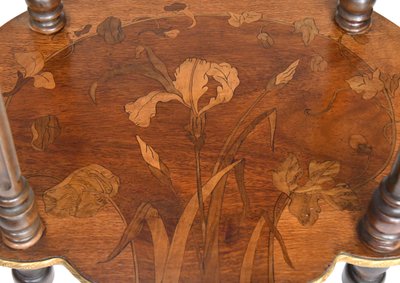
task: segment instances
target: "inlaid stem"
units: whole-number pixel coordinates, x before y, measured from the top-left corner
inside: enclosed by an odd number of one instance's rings
[[[26,180],[21,174],[19,165],[5,108],[3,99],[0,99],[0,227],[2,232],[3,242],[8,246],[15,249],[24,249],[33,245],[38,241],[42,234],[44,229],[43,225],[39,217],[34,201],[34,193]]]

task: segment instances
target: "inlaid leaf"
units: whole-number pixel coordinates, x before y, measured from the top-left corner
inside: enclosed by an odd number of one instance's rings
[[[74,30],[74,35],[77,37],[79,37],[88,33],[92,27],[92,25],[90,24],[85,25],[82,29],[75,31]]]
[[[356,149],[358,149],[358,146],[361,144],[366,144],[367,142],[364,136],[360,135],[352,135],[349,140],[349,144],[351,148]]]
[[[54,89],[56,85],[55,84],[54,78],[51,72],[43,72],[34,76],[34,87],[38,88],[53,89]]]
[[[152,175],[162,184],[170,188],[175,195],[176,195],[176,191],[174,187],[171,179],[170,172],[167,166],[161,161],[160,162],[161,169],[158,169],[149,165],[148,166],[149,169]]]
[[[32,138],[31,144],[34,149],[39,151],[43,151],[47,149],[49,145],[51,145],[61,133],[61,129],[58,118],[52,115],[49,115],[38,118],[33,122],[31,126]]]
[[[297,157],[293,154],[289,154],[285,161],[281,164],[279,168],[272,173],[273,181],[274,186],[280,191],[288,195],[295,190],[298,186],[297,182],[303,173],[298,161]]]
[[[290,200],[289,209],[290,213],[295,216],[302,225],[308,227],[313,225],[317,220],[321,211],[318,202],[318,196],[314,194],[298,193],[292,193],[290,196],[291,202]]]
[[[153,51],[150,47],[144,47],[146,51],[148,58],[150,62],[153,66],[155,70],[156,70],[161,74],[171,87],[172,88],[175,90],[172,83],[172,80],[168,72],[167,68],[164,63]]]
[[[242,14],[237,14],[229,12],[230,18],[228,19],[228,23],[232,26],[236,27],[240,27],[243,23],[244,22],[244,18]]]
[[[261,43],[264,48],[269,48],[273,46],[274,45],[274,41],[272,37],[266,32],[262,32],[258,34],[257,38]]]
[[[245,23],[250,23],[255,22],[261,19],[262,17],[262,13],[253,11],[248,11],[250,12],[246,12],[242,13],[244,20]]]
[[[146,96],[141,97],[134,102],[131,102],[125,105],[125,110],[129,115],[129,120],[136,124],[137,126],[144,127],[149,127],[151,119],[156,115],[156,107],[158,102],[168,102],[172,100],[176,100],[182,102],[182,99],[178,95],[171,93],[157,91],[153,91]]]
[[[170,245],[169,239],[165,227],[164,223],[157,210],[150,203],[142,203],[137,209],[135,214],[132,220],[126,228],[118,244],[106,259],[104,262],[107,262],[111,260],[121,253],[124,248],[130,243],[134,244],[134,241],[141,231],[145,222],[146,222],[151,233],[153,245],[155,270],[155,282],[160,283],[162,282],[162,278],[164,271],[165,263],[167,258]]]
[[[277,75],[275,81],[275,85],[286,84],[292,80],[294,75],[296,71],[296,69],[299,63],[299,60],[296,60],[283,72]]]
[[[294,24],[295,29],[295,33],[301,33],[304,44],[307,46],[313,41],[315,37],[319,32],[319,31],[313,18],[305,18],[305,19],[297,21]]]
[[[390,95],[393,99],[395,95],[397,90],[398,90],[400,82],[400,74],[396,74],[392,75],[381,72],[380,75],[380,80],[383,82],[384,86],[384,92],[388,95]]]
[[[89,91],[89,95],[95,105],[97,103],[96,100],[96,91],[98,86],[98,82],[96,81],[92,83],[90,88]]]
[[[318,55],[314,55],[316,56],[313,56],[310,63],[311,69],[314,72],[321,72],[326,70],[328,66],[328,63],[324,60],[322,56]]]
[[[247,11],[249,12],[244,12],[240,14],[237,14],[229,12],[230,18],[228,21],[229,24],[235,27],[239,27],[244,23],[250,23],[255,22],[261,19],[262,17],[262,13],[257,12],[253,11]]]
[[[187,4],[178,2],[176,2],[169,5],[165,6],[164,5],[164,10],[168,12],[177,12],[175,13],[181,12],[192,20],[192,24],[187,28],[194,28],[192,27],[196,26],[196,20],[194,15],[190,10]]]
[[[340,210],[345,210],[352,211],[359,210],[361,206],[360,201],[356,193],[345,183],[340,183],[342,184],[337,184],[334,188],[322,192],[322,195],[325,201],[334,208]]]
[[[369,145],[365,137],[361,135],[351,135],[349,139],[349,144],[351,148],[352,148],[360,154],[364,154],[368,155],[371,154],[372,150],[372,146]]]
[[[161,167],[159,155],[155,151],[152,147],[148,145],[138,136],[136,136],[138,143],[139,144],[142,156],[146,163],[159,170],[161,170]]]
[[[147,164],[149,169],[153,176],[157,178],[162,184],[166,185],[172,189],[175,194],[175,190],[173,186],[168,167],[162,162],[158,154],[152,147],[148,145],[138,136],[136,136],[137,140],[138,141],[143,158]]]
[[[45,209],[48,214],[61,218],[71,216],[82,218],[94,216],[100,209],[106,205],[107,199],[112,197],[117,194],[120,182],[118,177],[113,174],[112,172],[97,164],[93,164],[88,166],[78,169],[71,174],[59,184],[45,192],[43,198],[45,205]]]
[[[175,2],[171,4],[170,5],[164,6],[164,10],[166,11],[175,12],[181,11],[187,8],[187,5],[184,3],[179,2]]]
[[[165,267],[164,277],[162,283],[172,283],[179,282],[179,279],[183,261],[184,254],[188,237],[196,215],[198,211],[198,202],[197,193],[195,193],[187,204],[179,220],[174,233]],[[239,160],[227,166],[214,175],[204,184],[202,188],[203,200],[206,201],[221,179],[223,177],[237,165],[242,161]]]
[[[112,16],[111,16],[107,18],[97,26],[97,34],[102,37],[103,37],[104,41],[108,43],[109,44],[114,44],[122,42],[124,40],[125,36],[120,19]]]
[[[164,36],[168,38],[172,38],[172,39],[177,37],[179,35],[180,31],[177,29],[171,29],[173,30],[166,31],[164,32]]]
[[[44,59],[43,55],[39,52],[32,52],[28,53],[17,53],[15,54],[15,58],[19,65],[21,65],[24,69],[24,73],[25,77],[32,77],[39,73],[43,68],[44,66]]]
[[[380,72],[377,68],[373,73],[372,75],[370,74],[365,74],[362,76],[356,76],[346,81],[352,89],[354,91],[359,94],[361,94],[363,99],[367,100],[371,99],[377,95],[378,93],[384,89],[384,84],[380,79]]]

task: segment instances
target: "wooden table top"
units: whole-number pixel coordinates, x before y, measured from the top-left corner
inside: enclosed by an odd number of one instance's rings
[[[367,35],[347,36],[333,22],[336,1],[305,0],[300,4],[296,1],[187,1],[183,2],[151,1],[82,1],[66,1],[67,27],[61,32],[50,37],[29,31],[26,12],[0,28],[0,80],[23,173],[34,189],[40,213],[46,225],[46,234],[37,245],[25,251],[13,251],[0,242],[0,264],[12,267],[41,267],[56,263],[65,264],[81,281],[108,282],[299,282],[325,279],[336,261],[345,260],[365,266],[385,266],[400,264],[400,253],[383,257],[370,251],[359,242],[355,229],[357,222],[366,209],[372,193],[393,162],[398,143],[400,59],[400,29],[377,14],[373,14],[373,27]]]

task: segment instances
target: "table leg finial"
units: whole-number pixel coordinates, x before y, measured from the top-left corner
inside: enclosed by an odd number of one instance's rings
[[[371,25],[371,17],[373,10],[373,6],[377,0],[339,0],[336,12],[336,16],[335,19],[338,25],[347,32],[351,34],[361,34],[367,32]]]
[[[53,34],[61,30],[64,26],[66,21],[65,16],[63,10],[63,5],[61,0],[25,0],[28,6],[28,10],[30,17],[30,26],[32,30],[44,34]]]

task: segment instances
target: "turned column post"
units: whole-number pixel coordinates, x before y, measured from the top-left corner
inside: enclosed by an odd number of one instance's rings
[[[369,248],[374,251],[383,255],[393,252],[400,248],[400,154],[398,154],[396,161],[389,175],[383,179],[379,186],[373,194],[370,204],[366,213],[359,223],[357,229],[360,240]],[[384,282],[386,268],[371,268],[355,266],[348,264],[343,274],[343,283],[366,282],[377,283]]]
[[[54,272],[54,268],[52,267],[47,267],[45,268],[33,270],[25,269],[26,270],[19,269],[21,270],[15,270],[17,269],[12,270],[12,275],[15,283],[49,283],[53,282],[55,273]]]
[[[30,186],[21,173],[13,141],[2,96],[0,99],[0,226],[3,242],[12,249],[25,249],[35,244],[40,238],[44,229],[41,219],[39,217],[34,201],[34,194]]]
[[[52,34],[57,32],[63,28],[65,24],[65,16],[63,10],[63,5],[61,0],[25,0],[28,6],[28,10],[30,17],[30,26],[32,30],[44,34]]]
[[[382,283],[385,281],[386,275],[386,270],[389,268],[369,268],[351,265],[347,264],[342,275],[342,283]]]
[[[371,17],[373,10],[373,6],[377,0],[338,0],[338,4],[335,19],[338,25],[347,32],[353,34],[361,34],[367,32],[371,25]]]
[[[358,224],[358,231],[361,241],[371,249],[382,254],[393,252],[400,248],[400,154],[399,154],[390,174],[384,178],[377,189],[374,193],[367,212]]]

